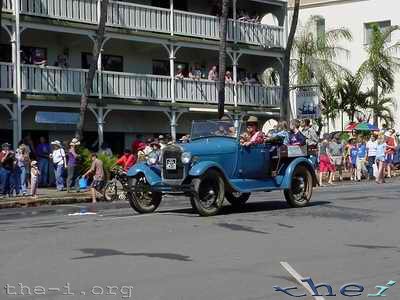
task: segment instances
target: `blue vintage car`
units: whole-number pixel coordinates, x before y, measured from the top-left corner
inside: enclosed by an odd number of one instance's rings
[[[298,146],[285,146],[280,141],[268,142],[264,144],[245,147],[240,145],[240,128],[246,129],[240,123],[236,130],[232,121],[211,121],[197,121],[193,123],[190,143],[169,145],[162,150],[161,155],[154,153],[149,153],[147,163],[137,164],[128,171],[129,181],[128,200],[133,209],[140,213],[151,213],[158,207],[164,194],[171,193],[182,193],[190,197],[192,206],[201,216],[209,216],[217,214],[220,210],[225,198],[231,205],[239,207],[244,205],[252,192],[261,191],[283,190],[286,200],[290,207],[302,207],[307,205],[311,199],[313,188],[317,183],[315,172],[315,149],[308,149]]]

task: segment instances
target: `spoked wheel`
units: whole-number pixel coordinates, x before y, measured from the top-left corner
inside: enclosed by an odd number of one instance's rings
[[[194,209],[202,216],[212,216],[218,214],[222,206],[224,200],[225,190],[224,183],[223,179],[219,173],[213,170],[209,170],[203,175],[199,178],[194,179],[193,182],[195,188],[195,192],[191,198],[191,204]]]
[[[119,199],[118,195],[118,191],[117,182],[114,180],[108,182],[107,183],[104,189],[103,196],[106,201],[115,201]]]
[[[250,197],[251,194],[249,193],[231,192],[227,192],[225,195],[225,197],[230,204],[234,207],[240,208],[241,207],[247,202]]]
[[[132,178],[131,187],[131,191],[127,192],[127,197],[130,205],[134,210],[141,214],[150,213],[154,212],[160,204],[162,199],[162,193],[158,192],[151,192],[150,186],[147,182],[145,177],[143,175],[139,175],[139,176]]]
[[[313,180],[312,175],[306,167],[302,166],[298,166],[294,171],[292,178],[291,184],[291,188],[284,191],[284,194],[288,204],[291,207],[302,207],[306,206],[309,202],[311,198],[313,190]]]

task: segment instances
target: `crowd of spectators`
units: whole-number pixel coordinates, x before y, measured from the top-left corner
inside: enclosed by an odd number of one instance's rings
[[[319,182],[320,186],[324,185],[323,179],[327,176],[327,183],[330,184],[337,180],[342,181],[344,172],[349,172],[351,181],[360,181],[363,179],[374,180],[379,184],[385,183],[385,178],[389,178],[393,176],[394,163],[395,156],[399,149],[399,139],[394,129],[383,130],[379,132],[359,132],[353,131],[346,140],[338,134],[334,135],[326,134],[321,138],[309,119],[301,120],[292,120],[289,127],[287,121],[281,121],[272,129],[265,133],[258,129],[258,119],[251,116],[247,122],[247,131],[241,135],[240,141],[243,146],[249,146],[253,144],[260,144],[277,139],[284,145],[299,146],[311,146],[318,147],[317,167],[319,175]]]

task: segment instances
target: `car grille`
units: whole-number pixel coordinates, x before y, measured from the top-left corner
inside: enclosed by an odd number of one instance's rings
[[[163,169],[162,176],[163,174],[163,179],[168,180],[180,180],[184,179],[184,166],[181,161],[181,156],[182,152],[180,148],[176,146],[168,146],[170,147],[164,149],[162,156],[162,163]],[[174,170],[168,169],[168,166],[172,160],[176,162],[176,169]]]

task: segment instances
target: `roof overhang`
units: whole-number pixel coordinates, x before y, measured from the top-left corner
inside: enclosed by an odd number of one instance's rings
[[[255,2],[264,4],[280,6],[285,6],[289,3],[287,1],[275,0],[250,0],[250,2]]]

